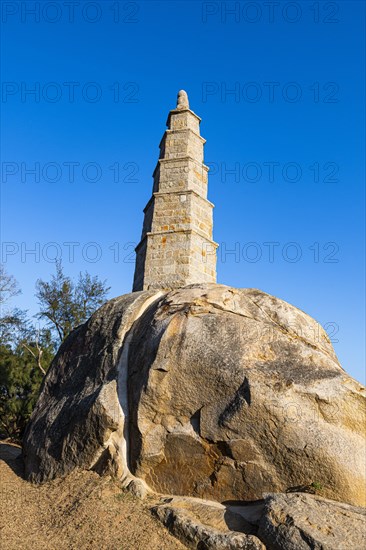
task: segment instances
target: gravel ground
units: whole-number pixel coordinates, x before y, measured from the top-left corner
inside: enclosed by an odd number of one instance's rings
[[[1,488],[0,511],[0,546],[2,550],[24,549],[41,550],[105,549],[122,550],[182,550],[187,548],[173,537],[168,532],[150,513],[148,509],[153,503],[148,501],[144,503],[127,493],[122,491],[117,482],[109,478],[102,478],[92,472],[78,471],[64,478],[40,485],[31,484],[23,479],[23,465],[19,446],[0,442],[0,478]]]

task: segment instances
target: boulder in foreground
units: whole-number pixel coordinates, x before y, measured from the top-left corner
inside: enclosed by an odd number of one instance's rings
[[[23,445],[27,477],[38,482],[66,474],[77,467],[112,472],[128,481],[137,477],[155,492],[186,495],[223,501],[232,499],[249,500],[261,499],[266,492],[282,492],[313,484],[321,485],[324,497],[359,505],[365,504],[365,444],[364,433],[365,401],[360,384],[348,376],[339,364],[327,335],[316,321],[288,303],[255,289],[237,289],[218,284],[190,285],[167,293],[147,291],[132,293],[110,301],[97,311],[89,321],[74,331],[61,347],[45,379],[41,394],[27,429]]]
[[[217,503],[184,497],[174,497],[154,507],[153,512],[171,532],[190,548],[201,548],[207,550],[255,550],[307,550],[311,549],[332,550],[354,550],[366,547],[366,513],[365,509],[325,499],[321,497],[303,493],[286,494],[279,493],[267,495],[264,500],[253,503],[245,503],[221,505]]]

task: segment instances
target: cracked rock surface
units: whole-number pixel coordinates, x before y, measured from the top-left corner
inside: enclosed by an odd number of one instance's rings
[[[288,303],[255,289],[238,289],[216,284],[203,284],[163,293],[136,292],[111,300],[96,312],[89,321],[74,331],[61,347],[45,379],[39,399],[26,433],[23,446],[27,477],[35,481],[42,481],[63,475],[78,467],[112,472],[129,480],[139,478],[155,492],[212,499],[217,501],[262,499],[265,493],[282,492],[313,484],[322,486],[322,496],[356,505],[365,504],[365,444],[364,436],[365,402],[360,384],[348,376],[340,366],[328,337],[316,321]]]

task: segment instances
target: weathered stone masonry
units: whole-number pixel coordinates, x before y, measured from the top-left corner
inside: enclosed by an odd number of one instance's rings
[[[190,109],[186,92],[180,90],[176,109],[170,111],[167,122],[167,129],[160,143],[160,156],[153,175],[154,183],[152,196],[144,210],[144,221],[141,240],[136,249],[136,262],[133,291],[153,289],[168,289],[179,288],[193,283],[216,282],[216,249],[218,245],[212,239],[213,221],[212,217],[213,205],[207,198],[208,167],[203,163],[203,151],[205,139],[200,136],[200,118]]]

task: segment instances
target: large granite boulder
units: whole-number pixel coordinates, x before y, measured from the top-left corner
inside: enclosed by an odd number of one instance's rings
[[[360,384],[348,376],[339,364],[327,335],[315,320],[287,303],[255,289],[234,289],[220,284],[193,285],[166,293],[136,292],[110,301],[96,312],[87,323],[75,330],[61,347],[45,379],[39,399],[25,435],[23,447],[27,474],[30,480],[42,481],[67,473],[76,467],[112,471],[126,480],[140,479],[156,492],[194,496],[222,501],[234,499],[255,500],[270,492],[282,492],[304,486],[322,487],[322,496],[358,505],[365,503],[365,442],[364,435],[365,403]]]

